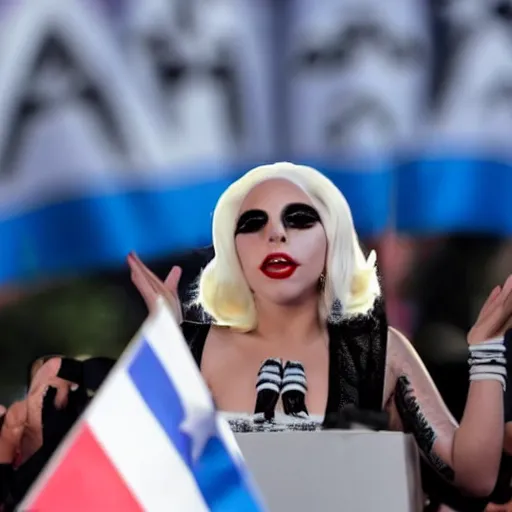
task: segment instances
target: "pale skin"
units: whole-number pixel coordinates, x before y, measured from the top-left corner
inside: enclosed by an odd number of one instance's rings
[[[240,214],[255,209],[267,211],[269,221],[256,233],[238,234],[235,240],[239,260],[254,297],[258,318],[258,327],[249,334],[214,326],[209,331],[202,358],[201,370],[219,409],[232,412],[252,412],[256,399],[255,380],[262,361],[270,357],[302,361],[308,380],[307,406],[310,415],[324,416],[328,394],[328,339],[326,325],[320,321],[318,313],[318,279],[325,266],[327,243],[326,235],[320,222],[309,229],[290,229],[283,226],[282,213],[287,204],[295,203],[312,204],[307,194],[290,182],[283,180],[270,180],[253,188],[246,197],[240,209]],[[409,341],[397,330],[389,328],[383,406],[390,416],[390,429],[404,431],[404,423],[411,425],[422,454],[440,474],[460,488],[473,495],[488,495],[496,483],[503,443],[503,389],[498,381],[471,382],[464,415],[460,427],[448,411],[423,364]],[[512,311],[512,278],[502,288],[498,287],[491,293],[468,337],[468,344],[477,344],[504,332],[509,327]],[[151,310],[158,295],[166,297],[173,308],[179,305],[177,290],[180,271],[174,268],[164,284],[133,254],[128,258],[133,280]],[[262,260],[272,252],[287,252],[301,265],[290,280],[269,280],[259,269]],[[430,433],[430,444],[425,442],[425,427]]]
[[[20,455],[20,462],[24,462],[29,458],[41,447],[43,442],[42,427],[42,418],[43,400],[50,387],[56,388],[55,407],[59,409],[64,407],[67,403],[69,393],[76,385],[57,377],[61,364],[61,358],[55,357],[34,367],[30,389],[25,399],[14,403],[7,410],[3,426],[0,432],[0,463],[13,463],[16,456]]]

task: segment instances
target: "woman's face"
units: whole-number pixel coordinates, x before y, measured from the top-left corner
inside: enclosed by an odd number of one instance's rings
[[[302,189],[285,179],[270,179],[254,187],[246,197],[241,206],[235,232],[235,244],[241,266],[248,283],[255,296],[278,304],[287,305],[300,302],[309,297],[318,293],[318,282],[325,265],[327,246],[327,239],[319,215],[308,196]]]

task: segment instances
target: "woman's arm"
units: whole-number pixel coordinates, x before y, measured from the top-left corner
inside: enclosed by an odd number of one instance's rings
[[[472,495],[485,496],[491,493],[495,485],[499,468],[503,444],[504,417],[503,412],[503,391],[502,384],[496,380],[471,381],[464,414],[459,427],[448,410],[421,360],[408,340],[400,333],[390,327],[388,339],[386,387],[393,390],[389,395],[386,406],[391,418],[392,428],[412,433],[423,456],[440,475]]]

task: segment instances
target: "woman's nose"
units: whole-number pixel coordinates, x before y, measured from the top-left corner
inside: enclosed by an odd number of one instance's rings
[[[269,229],[268,238],[269,242],[274,244],[281,243],[285,243],[286,241],[286,235],[285,231],[282,227],[278,226],[270,226]]]

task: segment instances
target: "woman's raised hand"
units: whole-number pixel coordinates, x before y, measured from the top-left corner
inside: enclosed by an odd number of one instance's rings
[[[160,280],[139,258],[136,254],[132,252],[127,259],[131,272],[131,277],[132,281],[141,294],[150,313],[155,309],[158,297],[164,297],[171,308],[178,323],[182,322],[183,318],[181,305],[178,293],[178,286],[182,271],[180,267],[174,266],[169,273],[164,281]]]
[[[512,276],[510,276],[502,287],[498,286],[492,291],[483,306],[475,323],[468,334],[468,344],[474,345],[496,337],[501,336],[512,327]]]

